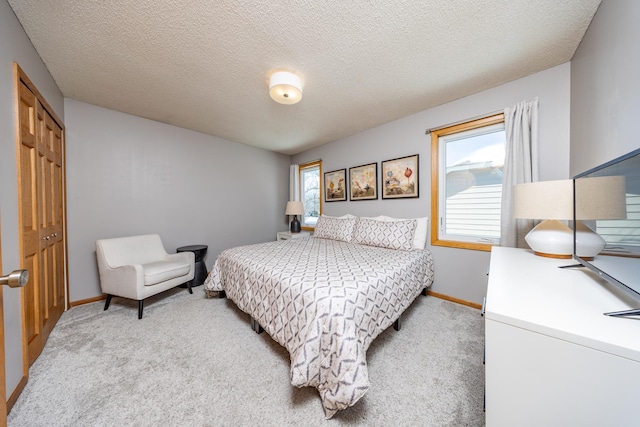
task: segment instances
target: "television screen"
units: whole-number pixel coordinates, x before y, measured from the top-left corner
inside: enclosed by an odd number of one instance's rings
[[[582,265],[593,271],[636,301],[640,308],[640,149],[632,152],[578,175],[574,177],[574,249],[573,257]],[[584,224],[602,238],[604,247],[596,256],[585,256],[580,249],[580,229]],[[624,310],[605,314],[615,316],[640,315],[640,309]]]

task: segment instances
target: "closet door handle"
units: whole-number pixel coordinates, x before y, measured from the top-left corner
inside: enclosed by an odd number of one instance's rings
[[[13,288],[22,287],[27,284],[29,273],[28,275],[28,270],[14,270],[9,274],[5,276],[0,276],[0,285],[7,285]]]
[[[50,236],[45,236],[47,237],[43,237],[43,240],[50,240]]]

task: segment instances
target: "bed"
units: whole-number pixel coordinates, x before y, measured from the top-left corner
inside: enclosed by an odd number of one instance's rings
[[[338,411],[354,405],[370,388],[365,354],[374,338],[399,319],[404,310],[433,283],[433,261],[430,251],[423,249],[426,238],[426,217],[423,224],[416,220],[377,219],[320,217],[313,236],[231,248],[220,254],[205,282],[205,293],[211,297],[222,291],[243,311],[250,315],[253,323],[260,326],[277,342],[288,350],[291,362],[290,373],[291,384],[298,387],[311,386],[318,390],[326,418],[330,418]]]

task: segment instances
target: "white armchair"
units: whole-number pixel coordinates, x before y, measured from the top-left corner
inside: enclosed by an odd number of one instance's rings
[[[189,293],[192,293],[191,284],[195,270],[195,256],[193,252],[182,252],[174,254],[168,254],[163,245],[160,236],[155,234],[96,240],[96,253],[102,292],[107,294],[104,310],[108,309],[112,296],[116,296],[138,300],[138,318],[141,319],[143,314],[143,303],[144,299],[187,282]]]

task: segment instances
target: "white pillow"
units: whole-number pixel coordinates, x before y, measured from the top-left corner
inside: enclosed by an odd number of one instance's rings
[[[414,233],[417,225],[417,220],[391,221],[383,221],[371,219],[360,218],[357,223],[354,234],[353,241],[356,243],[392,249],[407,250],[411,250],[413,246]]]
[[[355,215],[349,214],[344,215],[339,217],[322,214],[321,217],[333,218],[346,219],[353,218],[357,218]]]
[[[322,215],[318,220],[313,235],[316,238],[322,238],[342,241],[351,242],[355,226],[358,218],[354,216],[350,218],[341,218]]]
[[[415,230],[413,243],[413,247],[417,249],[423,249],[426,247],[426,243],[428,235],[428,217],[423,217],[419,218],[415,218],[417,225]],[[402,221],[406,219],[404,219],[385,216],[379,216],[380,220],[389,222],[398,221]]]

